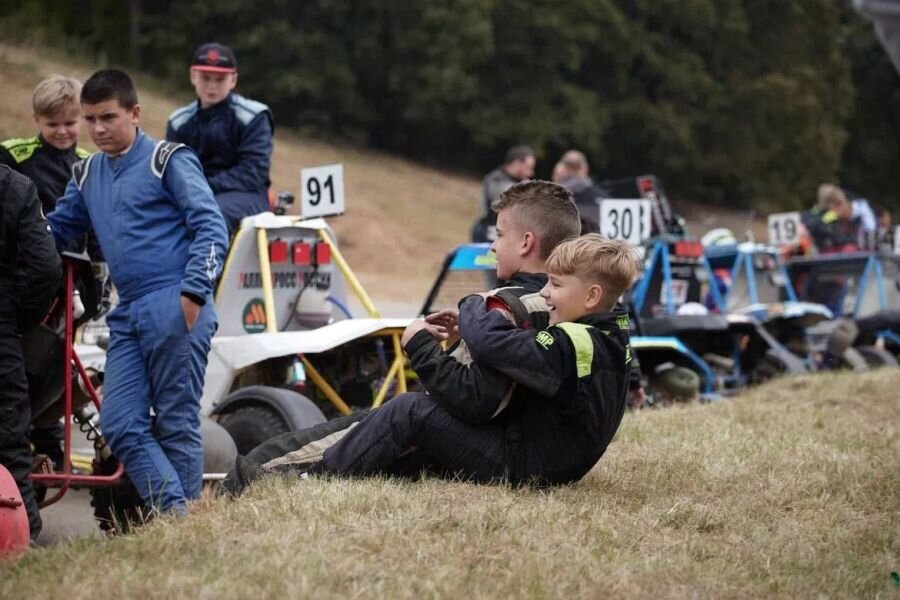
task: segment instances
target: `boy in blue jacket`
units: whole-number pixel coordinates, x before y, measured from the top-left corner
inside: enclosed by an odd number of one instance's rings
[[[268,209],[268,190],[274,125],[272,113],[266,105],[234,93],[238,75],[235,55],[231,49],[218,43],[201,45],[195,52],[190,69],[190,80],[199,99],[171,113],[167,125],[166,140],[187,144],[198,156],[231,234],[236,230],[244,217],[264,212]]]
[[[135,86],[127,74],[117,69],[97,71],[82,87],[81,102],[89,134],[100,151],[75,164],[65,193],[48,219],[58,247],[65,248],[83,237],[88,228],[94,229],[121,301],[107,319],[110,329],[101,420],[104,435],[146,504],[167,511],[185,512],[186,501],[200,497],[203,458],[199,412],[207,355],[218,323],[211,298],[228,243],[225,224],[196,156],[182,144],[155,141],[138,129],[140,111]],[[151,408],[157,417],[151,428]]]

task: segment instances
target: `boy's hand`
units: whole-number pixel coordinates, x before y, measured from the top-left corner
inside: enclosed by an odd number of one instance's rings
[[[452,309],[445,309],[438,312],[432,313],[425,317],[425,321],[430,324],[445,328],[446,335],[445,340],[451,345],[459,339],[459,331],[458,324],[459,314],[458,310]]]
[[[185,322],[189,331],[194,327],[199,317],[201,307],[193,301],[185,296],[181,296],[181,305],[184,316]]]
[[[421,330],[427,330],[433,337],[439,341],[446,340],[448,337],[446,330],[441,326],[428,323],[423,319],[415,319],[405,330],[401,338],[401,344],[404,348],[410,340]]]

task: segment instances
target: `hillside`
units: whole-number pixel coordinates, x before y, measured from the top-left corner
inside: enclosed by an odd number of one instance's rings
[[[240,500],[206,499],[185,519],[163,519],[132,535],[110,540],[82,539],[31,552],[15,565],[0,565],[0,598],[246,598],[250,597],[527,598],[735,598],[896,597],[891,573],[900,567],[900,440],[895,391],[900,384],[900,370],[867,373],[824,374],[774,381],[733,400],[627,414],[615,440],[594,470],[579,484],[548,490],[517,489],[441,481],[353,480],[263,481]]]
[[[272,187],[299,192],[299,172],[301,168],[339,162],[344,164],[347,214],[330,220],[338,235],[342,250],[370,293],[381,303],[418,309],[446,252],[457,244],[468,239],[469,229],[476,216],[479,183],[476,179],[448,174],[379,152],[332,144],[298,136],[290,131],[276,128],[272,175]],[[30,97],[34,85],[47,75],[57,73],[86,78],[93,69],[62,60],[57,56],[0,44],[0,139],[34,135]],[[142,126],[149,134],[159,137],[164,135],[166,119],[173,109],[193,99],[186,72],[184,82],[160,82],[136,76],[142,109]],[[82,131],[82,146],[93,150],[86,132]]]
[[[277,123],[272,174],[273,189],[299,191],[300,168],[340,162],[344,165],[347,213],[330,221],[337,232],[342,249],[368,291],[387,315],[408,316],[419,308],[446,252],[457,244],[468,241],[470,228],[478,213],[479,183],[478,178],[446,173],[380,152],[303,137],[289,130],[277,129]],[[34,135],[30,101],[32,87],[45,76],[55,73],[68,74],[85,79],[94,67],[74,63],[48,51],[0,44],[0,139]],[[142,109],[142,125],[147,132],[158,137],[164,134],[166,120],[171,111],[193,99],[186,73],[184,81],[164,82],[136,75]],[[698,235],[714,227],[730,227],[739,235],[749,228],[754,230],[758,239],[765,235],[765,225],[758,219],[749,222],[746,214],[704,207],[683,201],[675,204],[686,216],[693,232]],[[82,131],[82,146],[93,150],[87,132]]]

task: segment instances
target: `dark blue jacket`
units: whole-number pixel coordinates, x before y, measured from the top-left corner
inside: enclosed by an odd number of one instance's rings
[[[167,125],[166,140],[187,144],[198,156],[210,186],[215,194],[234,191],[253,192],[267,194],[270,182],[269,175],[273,145],[272,138],[274,127],[272,113],[266,105],[243,97],[232,92],[224,101],[212,107],[201,109],[199,100],[176,110],[170,115]]]
[[[113,281],[122,300],[127,302],[142,295],[180,282],[182,290],[202,301],[211,299],[216,279],[220,274],[228,243],[225,223],[195,155],[186,147],[157,141],[139,131],[133,147],[115,160],[100,151],[75,164],[65,193],[48,219],[58,247],[64,248],[82,236],[92,224],[108,263]]]

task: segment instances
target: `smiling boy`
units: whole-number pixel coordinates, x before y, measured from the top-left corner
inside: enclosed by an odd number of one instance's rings
[[[272,113],[266,105],[233,92],[239,79],[235,54],[229,47],[216,43],[209,43],[201,46],[195,51],[190,68],[190,79],[197,96],[197,100],[173,112],[168,119],[166,140],[187,144],[197,155],[226,222],[230,234],[236,230],[243,217],[260,213],[268,210],[268,192],[274,123]]]
[[[79,98],[81,83],[73,78],[55,75],[41,81],[35,88],[32,97],[33,118],[38,127],[39,133],[33,137],[8,139],[0,143],[0,164],[4,164],[28,177],[35,183],[44,213],[49,214],[55,207],[57,199],[62,195],[71,174],[71,167],[77,161],[85,157],[90,153],[77,147],[78,138],[82,124],[82,114]]]
[[[478,296],[469,297],[460,306],[459,329],[476,362],[493,367],[533,393],[523,397],[523,409],[528,416],[522,420],[523,459],[526,473],[547,483],[564,483],[582,478],[601,457],[616,431],[624,413],[632,358],[629,342],[629,319],[624,310],[616,306],[618,299],[632,283],[638,266],[636,256],[624,242],[608,240],[596,233],[563,242],[555,248],[547,261],[548,284],[540,291],[548,306],[551,326],[537,333],[517,328]]]

